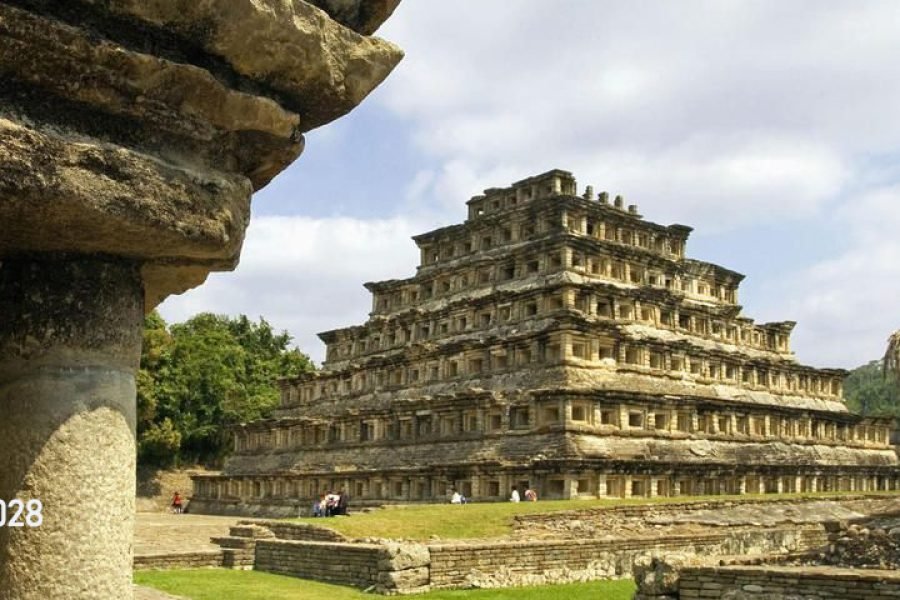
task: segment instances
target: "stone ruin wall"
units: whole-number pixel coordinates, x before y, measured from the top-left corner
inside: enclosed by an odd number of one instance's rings
[[[794,600],[800,598],[804,600],[893,600],[900,596],[900,575],[894,571],[879,571],[863,572],[856,570],[828,568],[809,568],[747,567],[734,566],[687,569],[681,573],[680,593],[672,600]],[[651,600],[666,600],[665,596],[653,596]]]
[[[897,453],[890,440],[892,420],[861,418],[848,412],[842,400],[843,370],[803,367],[790,352],[791,322],[759,324],[742,315],[737,298],[741,274],[684,257],[690,227],[651,224],[620,200],[610,205],[607,195],[576,197],[574,177],[564,171],[553,171],[471,199],[466,223],[415,236],[422,258],[415,277],[365,284],[373,294],[373,310],[366,324],[322,333],[328,356],[321,371],[281,382],[281,405],[272,418],[236,428],[235,449],[222,475],[196,479],[194,501],[200,511],[288,515],[325,490],[344,487],[357,502],[442,501],[451,484],[478,500],[505,498],[513,484],[536,487],[543,498],[884,490],[898,488]]]
[[[721,570],[710,565],[745,568],[752,585],[760,585],[762,590],[781,591],[787,583],[783,580],[764,585],[768,572],[829,557],[883,569],[899,564],[900,533],[896,496],[873,495],[867,498],[851,495],[824,501],[768,498],[696,501],[681,503],[590,508],[515,517],[515,532],[503,539],[400,541],[375,538],[351,539],[323,525],[271,520],[244,520],[231,528],[231,536],[213,539],[226,552],[239,552],[238,566],[355,586],[382,593],[414,593],[430,589],[538,585],[634,576],[638,584],[638,600],[677,600],[683,572],[688,575],[686,590],[700,590],[707,595],[729,587],[713,585]],[[816,585],[825,588],[836,571],[821,572],[814,566]],[[702,586],[692,585],[694,573],[699,573]],[[856,588],[850,584],[831,581],[831,586]],[[853,580],[872,580],[858,571]],[[876,540],[877,552],[867,543]],[[323,554],[332,558],[323,564]]]
[[[871,600],[900,597],[900,577],[896,570],[900,562],[900,515],[895,502],[888,501],[870,513],[836,520],[825,519],[822,524],[827,532],[827,542],[804,552],[772,555],[695,558],[677,553],[663,554],[642,561],[635,566],[636,600],[696,600],[708,598],[726,600],[823,600],[837,598],[844,600]]]
[[[754,559],[754,564],[747,564],[745,559],[733,557],[717,561],[678,554],[644,558],[634,568],[637,587],[634,600],[831,600],[875,600],[900,597],[900,575],[895,570],[881,569],[859,569],[830,566],[788,566],[777,564],[779,556],[772,556]],[[766,560],[772,560],[776,564],[766,564]]]
[[[209,550],[207,551],[197,551],[157,554],[146,554],[135,557],[133,563],[134,570],[167,569],[192,569],[210,567],[223,567],[223,554],[221,550]]]
[[[827,541],[827,535],[822,526],[803,526],[746,529],[623,540],[535,540],[523,541],[398,542],[386,540],[351,541],[325,541],[256,537],[252,541],[253,569],[357,587],[383,593],[415,593],[429,590],[468,587],[492,588],[525,585],[541,585],[602,579],[632,577],[634,565],[654,555],[677,552],[686,557],[715,556],[739,553],[756,554],[776,554],[804,551],[821,546]],[[232,541],[227,547],[237,546]]]

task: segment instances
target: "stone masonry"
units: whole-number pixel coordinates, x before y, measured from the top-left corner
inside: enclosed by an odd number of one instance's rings
[[[740,566],[741,565],[712,567],[686,566],[678,572],[676,585],[639,585],[635,600],[859,600],[897,599],[900,595],[900,576],[894,570],[860,570],[823,567]]]
[[[384,593],[409,593],[441,588],[494,587],[549,584],[624,577],[643,572],[639,566],[650,557],[678,552],[680,556],[708,560],[712,557],[732,554],[753,555],[777,555],[808,551],[827,544],[828,535],[821,523],[771,523],[765,527],[719,527],[696,529],[677,534],[665,532],[624,536],[535,537],[527,540],[514,539],[425,541],[418,542],[381,539],[352,540],[338,537],[331,539],[313,526],[254,520],[231,527],[231,536],[214,539],[227,552],[240,547],[245,562],[228,566],[243,568],[252,563],[254,569],[363,588]]]
[[[245,424],[234,432],[234,451],[220,476],[196,476],[192,509],[215,513],[290,516],[304,511],[318,494],[343,487],[357,503],[444,501],[451,485],[475,500],[505,500],[513,487],[537,489],[540,498],[553,498],[887,490],[900,486],[897,454],[890,442],[892,420],[862,418],[848,412],[842,398],[843,370],[811,368],[798,363],[789,347],[793,322],[757,323],[743,315],[737,297],[742,274],[685,256],[690,227],[649,223],[620,197],[577,193],[574,176],[558,169],[470,199],[467,222],[415,236],[422,260],[414,277],[365,284],[373,295],[372,314],[365,324],[319,334],[328,347],[322,371],[281,382],[281,405],[271,419]]]
[[[43,523],[38,527],[0,528],[0,600],[130,598],[135,500],[135,372],[139,361],[143,315],[168,296],[201,284],[209,272],[235,268],[250,215],[250,197],[301,154],[305,133],[348,112],[387,76],[403,55],[396,46],[369,35],[389,16],[399,0],[173,0],[159,3],[140,0],[0,0],[0,410],[1,500],[41,500]]]
[[[856,600],[900,597],[900,577],[895,569],[900,562],[900,514],[895,500],[891,503],[872,504],[874,511],[851,519],[823,520],[828,542],[805,552],[797,553],[748,556],[742,553],[732,557],[693,557],[683,554],[662,554],[640,560],[635,566],[634,574],[637,585],[635,600],[692,600],[699,599],[746,600],[822,600],[829,599]]]
[[[510,535],[488,539],[443,540],[432,537],[426,540],[400,540],[370,537],[353,539],[327,527],[333,520],[320,519],[314,523],[259,519],[242,520],[230,528],[230,536],[213,538],[225,554],[223,565],[234,568],[250,568],[358,587],[382,593],[414,593],[430,589],[538,585],[634,576],[637,581],[640,600],[672,600],[677,597],[681,572],[688,568],[726,565],[774,567],[812,560],[831,550],[848,523],[871,526],[874,538],[885,537],[880,526],[891,527],[890,536],[900,535],[900,528],[894,529],[900,497],[895,494],[873,494],[863,498],[856,494],[840,499],[801,500],[775,496],[587,508],[521,516]],[[874,562],[883,570],[894,563],[895,547],[882,544],[882,558]],[[469,511],[464,505],[452,510]]]

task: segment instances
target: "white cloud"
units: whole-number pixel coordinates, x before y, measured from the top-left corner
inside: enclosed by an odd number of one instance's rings
[[[519,0],[512,11],[506,2],[480,2],[478,12],[465,12],[455,3],[406,3],[385,27],[384,35],[401,43],[408,55],[379,98],[388,108],[418,124],[414,142],[438,163],[431,193],[445,189],[462,190],[457,202],[480,190],[467,186],[489,174],[511,173],[511,178],[488,181],[484,186],[498,186],[552,167],[569,168],[586,183],[623,193],[646,208],[648,216],[687,222],[698,227],[735,228],[772,218],[806,219],[824,209],[847,183],[857,154],[890,151],[900,142],[900,120],[890,118],[900,95],[900,5],[890,2],[864,4],[745,2],[628,4],[572,0],[553,3]],[[729,219],[719,217],[726,206]]]
[[[625,195],[627,201],[636,203],[649,220],[663,223],[678,222],[693,226],[707,233],[739,229],[747,225],[775,219],[810,217],[819,212],[847,182],[851,171],[835,151],[797,139],[783,139],[772,136],[735,136],[731,138],[695,136],[675,146],[656,151],[561,151],[556,162],[543,162],[540,156],[523,160],[518,168],[507,164],[478,163],[475,159],[452,159],[426,176],[419,174],[408,190],[408,197],[419,196],[423,204],[449,218],[459,217],[466,199],[488,187],[496,187],[551,168],[567,168],[575,173],[581,188],[592,184],[595,190]]]
[[[790,301],[785,309],[801,318],[794,346],[801,355],[815,356],[816,363],[852,367],[882,355],[888,334],[900,327],[900,312],[897,307],[900,293],[900,185],[875,190],[859,198],[850,199],[834,214],[835,228],[849,245],[836,256],[816,263],[784,280],[779,291]]]
[[[262,216],[254,218],[248,231],[240,265],[234,273],[212,274],[205,284],[180,296],[170,297],[159,309],[169,322],[182,321],[199,312],[211,312],[236,315],[243,313],[254,319],[263,316],[278,330],[286,329],[295,337],[294,342],[318,362],[324,358],[324,347],[315,334],[321,331],[364,322],[371,305],[369,292],[361,284],[368,281],[412,276],[418,260],[418,250],[409,237],[424,230],[422,225],[403,218],[380,220]]]

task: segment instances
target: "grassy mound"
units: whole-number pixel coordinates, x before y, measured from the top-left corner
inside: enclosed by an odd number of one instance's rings
[[[507,502],[473,503],[464,505],[434,504],[391,506],[367,513],[352,513],[347,517],[292,519],[296,521],[331,528],[351,538],[373,537],[418,540],[426,540],[432,537],[449,540],[462,539],[494,538],[506,535],[512,531],[513,516],[525,514],[546,513],[591,508],[630,505],[681,503],[695,501],[707,501],[764,500],[773,501],[809,499],[826,499],[830,497],[849,495],[844,493],[721,496],[693,497],[686,496],[624,499],[564,500],[512,503]],[[897,492],[885,492],[884,495],[897,495]]]

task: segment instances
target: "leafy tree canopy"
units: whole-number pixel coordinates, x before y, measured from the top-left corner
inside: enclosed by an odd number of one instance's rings
[[[867,416],[893,416],[900,417],[900,381],[897,374],[891,370],[885,373],[883,361],[875,360],[853,370],[845,381],[844,394],[848,407],[854,412]]]
[[[255,322],[242,315],[234,318],[206,313],[199,314],[185,322],[168,326],[155,311],[145,318],[142,359],[137,377],[138,397],[138,442],[139,462],[164,466],[181,462],[220,462],[230,447],[229,427],[234,424],[267,416],[278,403],[277,377],[294,376],[314,368],[310,358],[291,345],[291,337],[285,332],[277,334],[263,318]]]

